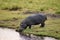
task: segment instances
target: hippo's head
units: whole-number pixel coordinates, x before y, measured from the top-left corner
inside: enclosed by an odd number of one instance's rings
[[[21,32],[28,27],[25,25],[27,24],[21,24],[19,29],[16,31]]]

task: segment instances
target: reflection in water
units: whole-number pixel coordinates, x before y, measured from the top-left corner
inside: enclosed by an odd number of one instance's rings
[[[20,34],[13,29],[1,28],[0,29],[0,40],[58,40],[50,37],[40,37],[30,34],[24,35],[26,34],[22,34],[18,35]]]

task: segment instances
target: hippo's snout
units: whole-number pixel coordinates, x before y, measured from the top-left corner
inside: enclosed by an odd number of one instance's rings
[[[21,28],[18,30],[15,31],[20,32],[21,32],[25,29]]]

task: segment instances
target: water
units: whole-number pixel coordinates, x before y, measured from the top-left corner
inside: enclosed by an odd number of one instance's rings
[[[24,35],[20,34],[13,29],[4,28],[0,28],[0,40],[57,40],[57,39],[50,37],[40,37],[30,34],[32,35]]]

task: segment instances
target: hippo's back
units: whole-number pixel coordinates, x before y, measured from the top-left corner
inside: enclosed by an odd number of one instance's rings
[[[26,24],[30,24],[34,25],[35,24],[39,24],[44,21],[45,21],[45,15],[37,14],[30,16],[25,19],[24,22]]]

